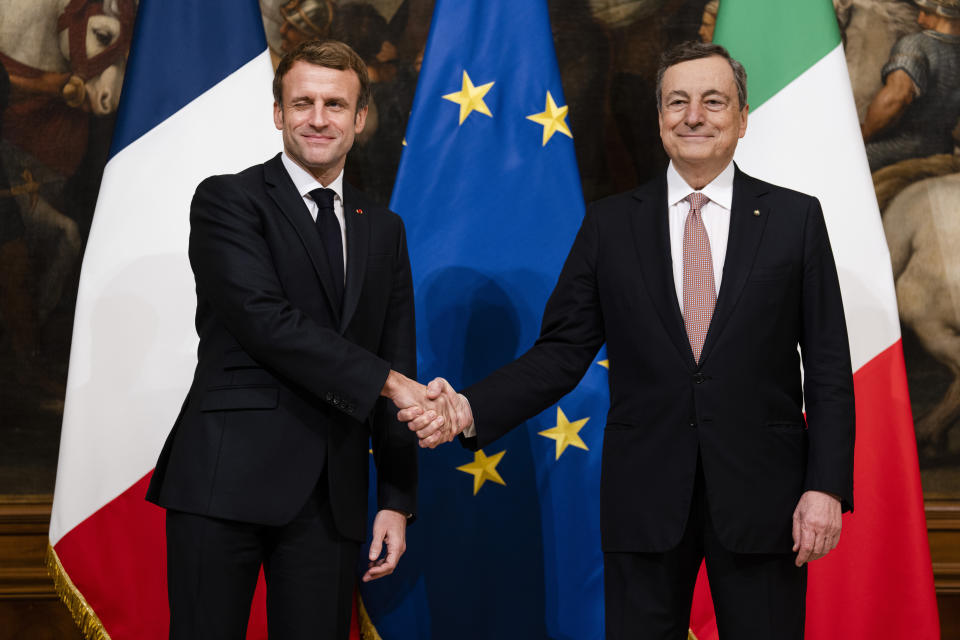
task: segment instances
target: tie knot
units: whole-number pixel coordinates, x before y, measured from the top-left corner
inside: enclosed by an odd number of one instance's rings
[[[332,189],[324,188],[318,188],[309,192],[309,194],[317,205],[319,210],[332,210],[334,206],[334,197],[335,193]]]
[[[684,200],[690,202],[690,211],[699,211],[701,208],[711,200],[703,194],[698,192],[694,192],[687,196]]]

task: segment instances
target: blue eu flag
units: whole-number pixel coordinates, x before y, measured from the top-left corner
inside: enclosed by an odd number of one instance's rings
[[[478,380],[528,349],[538,336],[541,314],[583,217],[584,208],[571,131],[552,40],[546,0],[437,0],[392,202],[406,223],[416,296],[420,378],[425,381],[442,374],[458,389]],[[363,586],[362,602],[382,639],[426,640],[511,638],[588,640],[603,637],[603,587],[599,527],[599,473],[602,434],[608,403],[606,366],[600,353],[576,391],[476,455],[453,443],[422,453],[418,521],[408,529],[408,548],[394,576]]]

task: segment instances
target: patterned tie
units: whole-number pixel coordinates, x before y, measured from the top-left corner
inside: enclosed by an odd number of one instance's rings
[[[327,256],[328,263],[334,286],[338,306],[343,298],[344,282],[343,250],[341,228],[334,209],[334,198],[335,192],[331,189],[319,188],[310,191],[310,195],[318,207],[316,225]]]
[[[683,250],[683,314],[686,329],[696,362],[699,363],[703,346],[715,306],[716,296],[712,257],[709,240],[702,220],[701,211],[702,207],[709,202],[709,198],[700,193],[692,193],[683,200],[690,202],[690,209],[684,227]]]

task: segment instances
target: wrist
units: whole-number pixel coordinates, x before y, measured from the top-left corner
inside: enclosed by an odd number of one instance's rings
[[[391,369],[388,374],[380,393],[379,395],[392,399],[398,394],[405,376],[396,371]]]

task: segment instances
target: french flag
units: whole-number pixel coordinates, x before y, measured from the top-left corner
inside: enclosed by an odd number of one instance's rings
[[[160,450],[183,401],[193,375],[197,337],[193,327],[195,306],[194,283],[187,257],[190,201],[197,184],[208,175],[234,172],[267,159],[281,148],[281,139],[272,122],[272,68],[257,0],[141,0],[109,160],[105,169],[82,270],[77,301],[58,468],[49,538],[48,562],[59,592],[87,637],[144,640],[167,638],[168,628],[163,510],[143,500],[147,484]],[[250,639],[267,637],[261,587],[248,632]]]

